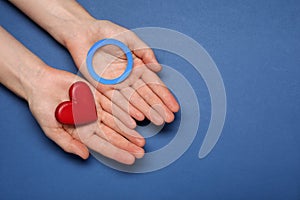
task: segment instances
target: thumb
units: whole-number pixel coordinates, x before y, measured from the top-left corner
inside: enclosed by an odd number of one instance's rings
[[[131,32],[130,38],[129,36],[128,39],[127,44],[128,42],[129,47],[137,57],[141,59],[147,66],[149,69],[155,72],[157,72],[161,71],[162,67],[161,66],[158,62],[152,49],[135,34]]]
[[[79,156],[83,159],[87,159],[89,156],[89,152],[87,146],[82,143],[78,140],[72,137],[69,133],[62,129],[58,129],[54,131],[45,131],[46,135],[64,150],[65,152],[72,153]]]

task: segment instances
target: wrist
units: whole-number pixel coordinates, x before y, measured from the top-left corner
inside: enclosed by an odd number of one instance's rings
[[[48,18],[48,23],[46,23],[44,28],[59,42],[64,46],[67,47],[68,42],[74,38],[86,31],[87,24],[93,23],[96,19],[89,14],[84,8],[75,1],[54,1],[49,4],[50,9],[47,9],[44,18]],[[42,27],[44,22],[39,23]]]
[[[88,36],[90,31],[90,25],[95,23],[97,20],[91,17],[92,16],[85,18],[81,18],[74,16],[74,18],[72,19],[66,20],[62,20],[59,25],[55,25],[52,27],[48,27],[48,32],[60,43],[65,47],[68,49],[68,48],[71,44],[72,43],[77,40],[82,40],[87,39]]]
[[[88,44],[94,43],[101,39],[102,39],[106,36],[104,35],[110,34],[111,30],[106,28],[112,25],[112,22],[111,22],[107,20],[101,20],[93,18],[89,18],[91,19],[78,21],[69,26],[71,27],[67,32],[66,30],[63,38],[64,44],[64,45],[70,52],[75,48],[79,46],[84,46]]]
[[[24,73],[20,73],[19,81],[22,87],[22,93],[23,93],[21,97],[24,98],[30,105],[30,102],[35,93],[39,88],[39,87],[43,87],[42,81],[43,82],[44,81],[48,71],[50,67],[45,64],[46,63],[40,62],[42,63],[37,63],[34,65],[28,66],[24,66],[24,68],[27,72],[26,74]]]
[[[27,49],[4,29],[0,27],[0,79],[0,83],[1,83],[16,94],[26,100],[28,100],[31,91],[33,86],[41,76],[45,68],[46,64],[33,54]]]
[[[9,0],[16,6],[43,28],[48,32],[59,42],[66,47],[67,40],[75,34],[83,27],[80,27],[88,21],[94,20],[94,18],[81,6],[75,1],[50,0],[46,1],[26,0]]]

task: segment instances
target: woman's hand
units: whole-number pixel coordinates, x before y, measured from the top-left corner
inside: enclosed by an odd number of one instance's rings
[[[126,29],[108,21],[98,20],[91,20],[81,25],[80,33],[75,34],[68,38],[66,45],[72,56],[78,68],[89,81],[93,85],[103,94],[113,102],[137,120],[143,120],[145,116],[155,124],[159,125],[165,122],[171,123],[174,119],[173,112],[177,112],[179,108],[178,103],[168,89],[154,72],[161,70],[161,67],[155,58],[153,51],[132,32]],[[87,70],[86,61],[87,52],[95,42],[106,38],[114,38],[126,44],[132,51],[134,60],[133,69],[129,77],[119,84],[113,85],[104,85],[97,82],[91,77]],[[93,67],[99,76],[109,79],[115,78],[121,75],[127,66],[127,61],[123,51],[115,46],[108,45],[99,49],[95,54],[93,60]]]
[[[29,105],[31,111],[46,135],[55,142],[67,152],[73,153],[78,155],[84,159],[88,157],[89,153],[88,148],[89,148],[105,156],[125,164],[130,164],[134,163],[135,159],[143,157],[144,151],[141,147],[145,145],[145,140],[135,131],[129,128],[116,118],[102,109],[101,104],[106,104],[110,102],[98,92],[92,90],[95,98],[98,118],[98,120],[94,123],[82,126],[61,125],[55,118],[55,110],[58,104],[69,99],[69,95],[68,91],[70,86],[77,81],[84,81],[79,77],[67,72],[55,69],[47,68],[40,76],[38,79],[37,84],[29,94],[27,98]]]

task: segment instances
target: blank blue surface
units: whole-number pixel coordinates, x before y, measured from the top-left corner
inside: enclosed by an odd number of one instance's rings
[[[131,29],[151,26],[169,28],[184,33],[199,42],[209,53],[216,63],[223,78],[226,90],[228,104],[226,121],[221,138],[209,156],[202,160],[198,160],[198,152],[210,119],[210,108],[209,95],[202,79],[197,76],[187,62],[167,52],[156,51],[156,55],[161,63],[171,66],[189,78],[200,100],[201,114],[200,130],[192,145],[181,158],[166,168],[152,173],[142,174],[129,174],[116,171],[105,166],[92,157],[85,161],[65,153],[45,136],[32,116],[26,103],[0,85],[0,125],[1,129],[0,152],[0,199],[7,199],[139,199],[300,199],[300,1],[295,0],[251,1],[219,1],[215,0],[205,1],[94,1],[80,0],[79,2],[94,16],[100,19],[107,19]],[[8,2],[0,1],[0,24],[49,65],[75,73],[76,69],[68,52],[41,29]],[[159,137],[147,140],[148,149],[160,144]],[[172,123],[168,130],[172,131]]]

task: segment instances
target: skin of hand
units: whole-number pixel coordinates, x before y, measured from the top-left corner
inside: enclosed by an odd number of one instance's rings
[[[89,156],[88,148],[100,153],[105,156],[125,164],[133,164],[136,158],[141,158],[145,154],[142,148],[146,141],[135,131],[129,128],[124,124],[105,110],[112,103],[87,83],[90,87],[94,95],[97,110],[98,120],[91,124],[79,127],[63,125],[56,121],[54,113],[58,104],[69,99],[68,89],[75,81],[85,81],[81,78],[68,72],[50,68],[15,39],[0,26],[0,82],[15,93],[26,100],[32,113],[47,136],[51,139],[67,152],[73,153],[85,159]],[[120,109],[120,115],[128,115]]]
[[[34,89],[30,94],[28,99],[30,110],[47,136],[54,141],[67,152],[74,153],[85,159],[89,154],[87,147],[105,156],[125,164],[133,164],[136,158],[140,158],[144,156],[144,151],[141,147],[145,145],[145,140],[135,131],[127,127],[120,121],[107,112],[102,109],[99,103],[96,103],[97,112],[99,120],[91,124],[80,126],[61,125],[55,118],[54,113],[57,105],[61,102],[69,100],[68,91],[69,87],[76,81],[85,81],[80,78],[70,73],[59,70],[48,68],[39,79],[40,84],[36,85]],[[102,96],[99,92],[91,90],[93,91],[96,102],[100,102]]]
[[[130,114],[134,118],[138,120],[143,120],[145,116],[158,125],[164,122],[170,122],[174,120],[174,116],[173,112],[179,111],[179,105],[173,96],[156,74],[161,68],[156,59],[152,50],[132,32],[111,22],[104,20],[96,20],[75,1],[42,0],[42,1],[29,0],[25,1],[19,0],[10,0],[15,5],[30,17],[38,24],[51,34],[54,38],[68,49],[72,56],[77,66],[85,77],[90,81],[90,83],[119,107]],[[134,59],[134,65],[133,70],[128,79],[120,84],[114,85],[102,85],[93,80],[88,73],[85,63],[87,52],[94,43],[105,38],[114,38],[126,44],[132,51]],[[115,78],[123,72],[127,63],[125,58],[120,54],[120,50],[112,47],[100,49],[95,55],[95,70],[104,77],[109,78]],[[132,119],[122,117],[121,121],[128,124]],[[116,111],[111,114],[115,115]]]
[[[108,21],[103,21],[99,20],[89,24],[87,34],[88,35],[70,42],[68,48],[76,64],[84,75],[99,91],[132,116],[138,120],[143,120],[145,116],[155,124],[160,125],[166,122],[170,123],[174,120],[174,116],[173,112],[178,112],[179,106],[175,99],[168,89],[156,74],[149,69],[159,71],[161,68],[152,51],[132,32],[115,24]],[[92,79],[87,70],[85,61],[88,50],[94,43],[103,38],[113,38],[123,42],[132,50],[134,60],[133,69],[129,77],[119,84],[113,85],[104,85],[99,83]],[[95,71],[102,77],[109,79],[115,78],[121,75],[126,68],[127,62],[126,58],[121,50],[115,46],[107,45],[97,51],[93,58],[93,63]]]

